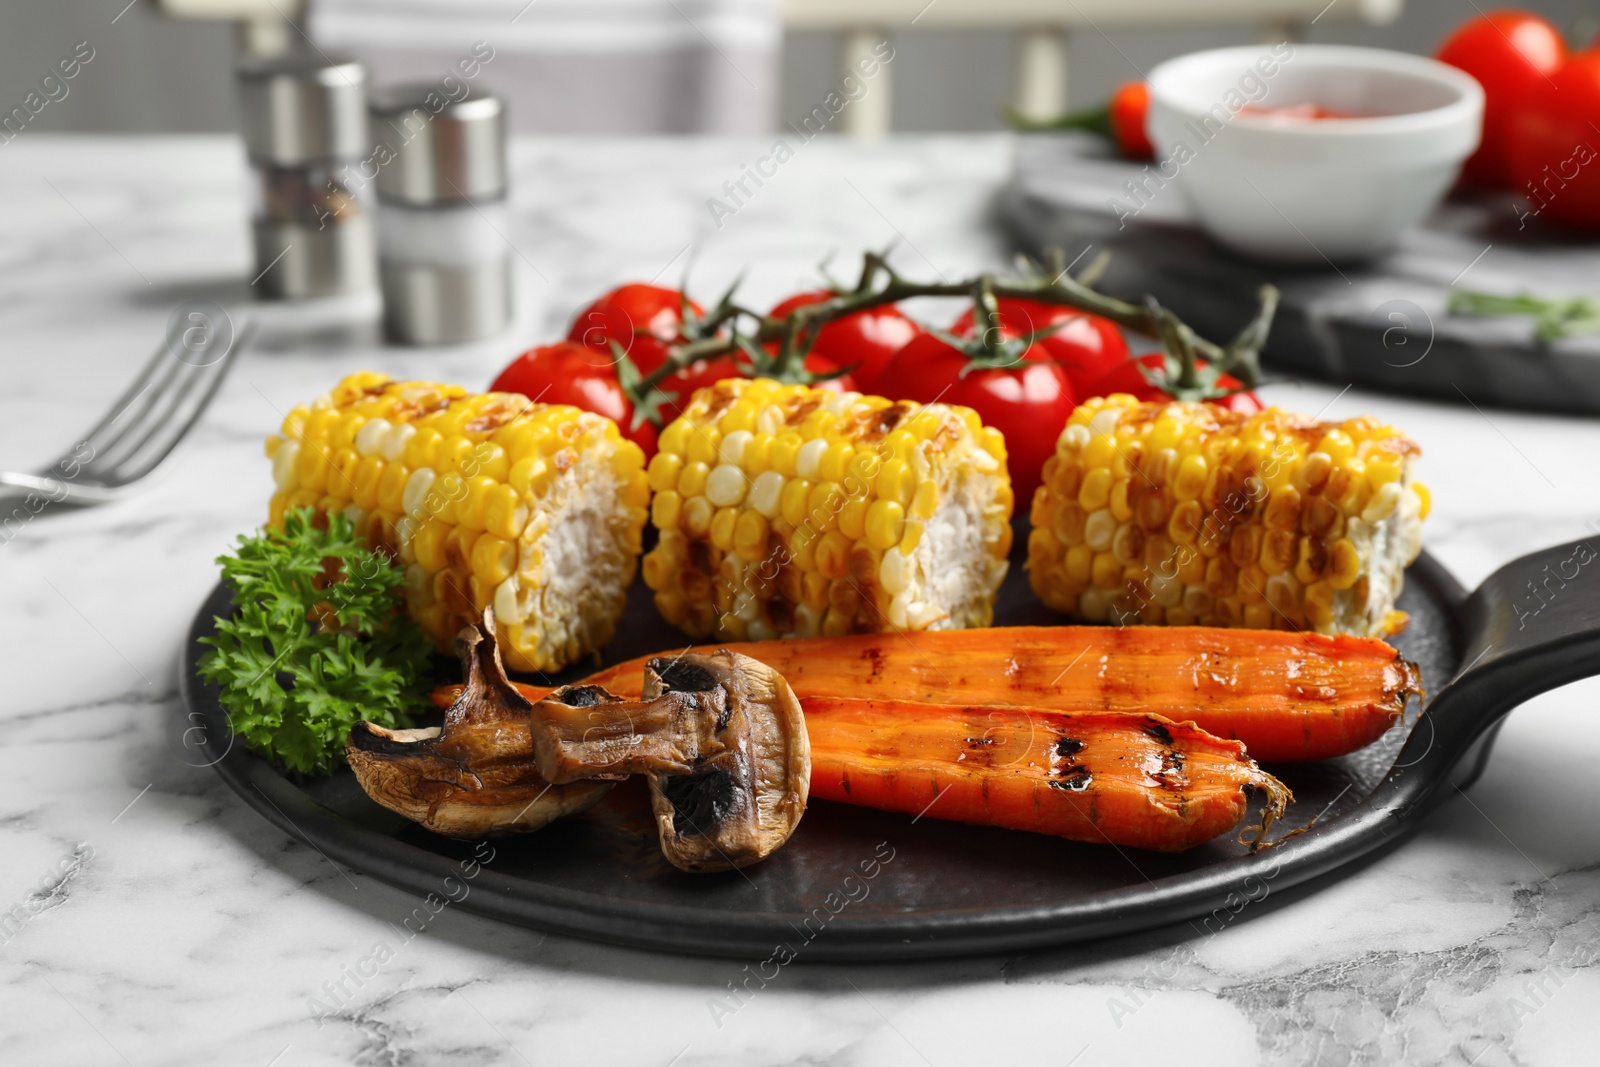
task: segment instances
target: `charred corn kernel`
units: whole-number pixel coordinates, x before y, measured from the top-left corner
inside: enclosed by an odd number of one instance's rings
[[[701,390],[659,438],[661,452],[682,456],[680,463],[656,458],[649,479],[656,492],[650,515],[664,537],[646,558],[645,577],[665,618],[696,636],[776,636],[888,629],[892,603],[899,599],[899,625],[909,628],[986,625],[992,618],[994,594],[1005,571],[1014,501],[1004,466],[1004,440],[966,410],[942,404],[922,405],[741,377]],[[952,530],[940,553],[929,529]],[[713,458],[695,441],[708,437],[719,445]],[[650,561],[668,551],[678,553],[671,567]],[[758,564],[770,557],[783,563],[774,575]],[[682,545],[703,545],[703,551],[687,552]],[[668,532],[680,539],[668,548]]]
[[[287,506],[307,506],[351,516],[365,541],[393,552],[407,565],[407,605],[411,615],[442,651],[449,651],[457,631],[490,604],[496,608],[502,656],[513,670],[557,670],[610,639],[635,570],[650,488],[642,454],[609,420],[568,406],[538,404],[512,394],[469,395],[459,387],[393,380],[366,373],[349,376],[314,404],[293,410],[284,421],[284,439],[272,457],[277,492],[270,507],[271,522],[279,524]]]
[[[1172,483],[1172,489],[1177,501],[1192,501],[1197,499],[1204,489],[1210,469],[1205,456],[1195,453],[1186,456],[1181,460]]]
[[[1403,567],[1420,551],[1420,523],[1428,508],[1427,492],[1411,481],[1410,469],[1420,449],[1400,432],[1369,417],[1324,424],[1273,409],[1247,416],[1197,402],[1141,403],[1129,395],[1087,400],[1068,418],[1030,508],[1029,581],[1046,604],[1086,620],[1177,624],[1315,627],[1324,632],[1387,633]]]

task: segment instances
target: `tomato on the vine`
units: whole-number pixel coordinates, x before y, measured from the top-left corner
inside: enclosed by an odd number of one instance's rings
[[[1592,229],[1600,228],[1600,163],[1595,146],[1600,143],[1600,50],[1575,54],[1546,80],[1532,90],[1511,126],[1511,166],[1518,189],[1532,201],[1533,213],[1567,225]]]
[[[1041,480],[1042,465],[1054,452],[1056,440],[1077,402],[1070,380],[1048,352],[1036,343],[1009,366],[988,366],[934,334],[920,334],[901,349],[883,372],[882,383],[892,398],[960,405],[972,408],[987,426],[998,428],[1005,437],[1009,470],[1018,510],[1026,511]]]
[[[1127,361],[1104,374],[1084,394],[1085,398],[1107,396],[1117,393],[1129,394],[1144,402],[1170,401],[1174,398],[1171,391],[1146,376],[1146,370],[1158,378],[1171,373],[1167,356],[1161,353],[1148,353]],[[1209,364],[1203,360],[1196,360],[1196,367],[1212,390],[1226,391],[1226,395],[1207,397],[1205,401],[1222,408],[1244,414],[1253,414],[1264,409],[1255,393],[1246,390],[1240,380],[1226,373],[1209,374]]]
[[[1154,148],[1146,131],[1146,121],[1149,105],[1148,85],[1142,81],[1132,81],[1120,85],[1113,94],[1108,105],[1109,121],[1115,143],[1125,157],[1136,160],[1154,159]]]
[[[561,341],[525,351],[503,369],[490,387],[491,391],[518,393],[540,403],[569,404],[610,418],[617,423],[623,435],[640,446],[648,458],[655,454],[658,428],[647,420],[634,427],[634,406],[619,382],[613,357],[571,341]]]
[[[1029,336],[1059,323],[1061,328],[1037,338],[1032,344],[1061,366],[1077,396],[1086,396],[1088,387],[1106,372],[1129,359],[1129,351],[1120,329],[1107,319],[1073,308],[1020,299],[999,299],[997,303],[998,320],[1002,337],[1009,339]],[[951,331],[959,336],[969,336],[973,330],[974,315],[970,309],[953,324]]]
[[[820,373],[842,368],[852,368],[848,376],[854,382],[841,387],[876,393],[882,372],[900,348],[922,332],[920,326],[890,303],[856,312],[827,323],[818,331],[809,351],[804,369]],[[798,308],[822,302],[837,294],[825,290],[794,294],[771,309],[768,317],[782,319]]]
[[[705,314],[703,308],[678,290],[640,283],[629,283],[608,292],[575,316],[567,338],[605,357],[609,365],[615,362],[613,342],[624,352],[642,377],[648,375],[665,363],[671,346],[697,339],[696,321]],[[669,399],[662,413],[667,422],[676,417],[686,405],[695,390],[741,373],[733,357],[725,356],[700,361],[668,377],[658,387]]]
[[[1435,58],[1467,72],[1482,85],[1485,95],[1482,144],[1464,164],[1464,176],[1481,183],[1506,187],[1518,180],[1512,146],[1513,130],[1533,94],[1549,83],[1568,56],[1560,31],[1543,18],[1525,11],[1497,10],[1470,20],[1457,29],[1440,47]],[[1600,113],[1590,110],[1590,118]],[[1565,145],[1569,154],[1573,144]]]

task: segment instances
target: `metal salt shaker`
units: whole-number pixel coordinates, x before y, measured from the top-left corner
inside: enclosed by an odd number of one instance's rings
[[[371,290],[375,280],[370,173],[363,178],[362,169],[371,166],[363,68],[353,60],[314,53],[291,53],[242,60],[236,71],[241,116],[247,149],[254,174],[253,228],[255,251],[255,287],[268,297],[300,299]]]
[[[393,340],[413,344],[448,344],[465,342],[498,334],[511,322],[513,308],[513,277],[510,248],[503,234],[509,233],[505,108],[500,99],[488,93],[450,101],[437,85],[417,84],[375,91],[369,109],[377,162],[379,276],[384,299],[386,331]]]

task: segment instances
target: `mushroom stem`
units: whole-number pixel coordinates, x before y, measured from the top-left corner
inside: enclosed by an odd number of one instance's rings
[[[726,747],[716,733],[726,718],[726,693],[720,688],[702,692],[667,692],[653,700],[624,700],[595,685],[561,689],[539,704],[533,730],[535,754],[542,776],[556,785],[592,778],[624,778],[634,774],[690,775],[698,762],[721,753]]]

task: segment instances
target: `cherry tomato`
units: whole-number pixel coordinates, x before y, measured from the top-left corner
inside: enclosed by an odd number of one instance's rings
[[[875,393],[881,373],[899,349],[922,332],[920,327],[893,305],[885,305],[853,313],[828,323],[819,330],[806,362],[806,369],[814,371],[853,367],[849,376],[855,384],[842,386]],[[813,291],[793,295],[772,308],[768,317],[783,318],[797,308],[821,302],[836,294],[829,291]]]
[[[1600,163],[1596,150],[1600,136],[1600,50],[1575,53],[1550,78],[1533,89],[1511,127],[1513,176],[1518,190],[1529,198],[1533,214],[1579,228],[1600,229]]]
[[[647,420],[632,428],[634,408],[618,382],[612,357],[570,340],[531,349],[514,359],[491,384],[491,391],[519,393],[541,403],[568,404],[608,417],[617,423],[624,436],[638,444],[645,452],[647,459],[655,454],[658,429]]]
[[[1149,353],[1137,357],[1109,370],[1084,394],[1086,398],[1106,396],[1116,393],[1130,394],[1143,402],[1156,402],[1172,399],[1171,395],[1149,382],[1140,370],[1140,364],[1158,372],[1165,367],[1165,357],[1160,353]],[[1263,410],[1263,405],[1253,392],[1243,391],[1243,383],[1231,375],[1221,373],[1217,380],[1217,387],[1234,391],[1226,396],[1206,401],[1220,407],[1243,414],[1252,414]],[[1209,365],[1203,360],[1197,360],[1197,366],[1203,369]]]
[[[1107,371],[1129,359],[1129,351],[1119,328],[1108,320],[1079,310],[1027,300],[1002,300],[996,301],[1002,336],[1006,338],[1023,337],[1058,323],[1062,328],[1035,340],[1034,347],[1042,350],[1061,367],[1078,396],[1090,395],[1085,390]],[[960,337],[972,333],[974,317],[970,309],[953,324],[951,330]]]
[[[1533,91],[1546,86],[1567,57],[1566,45],[1560,33],[1545,19],[1524,11],[1498,10],[1467,21],[1442,44],[1435,58],[1465,71],[1481,83],[1486,95],[1481,145],[1463,166],[1466,178],[1487,185],[1507,186],[1518,180],[1515,176],[1510,141],[1512,127]]]
[[[678,290],[631,282],[604,295],[575,316],[567,338],[613,361],[612,340],[623,349],[641,375],[648,375],[664,363],[670,346],[691,339],[684,334],[684,295]],[[730,356],[701,361],[670,376],[659,388],[671,398],[671,403],[663,407],[663,416],[669,421],[680,413],[696,389],[739,374],[737,363]],[[686,304],[691,318],[704,314],[702,306],[689,299]]]
[[[1140,80],[1121,84],[1112,95],[1109,105],[1109,119],[1115,142],[1122,154],[1131,159],[1145,160],[1154,158],[1154,149],[1146,131],[1146,119],[1149,103],[1148,86]]]
[[[1026,511],[1041,480],[1042,465],[1054,452],[1056,440],[1078,402],[1066,374],[1038,344],[1031,346],[1015,366],[1004,368],[976,367],[965,353],[932,334],[921,334],[904,346],[885,369],[881,382],[893,398],[961,405],[974,409],[986,425],[999,429],[1005,436],[1010,476],[1018,510]]]

